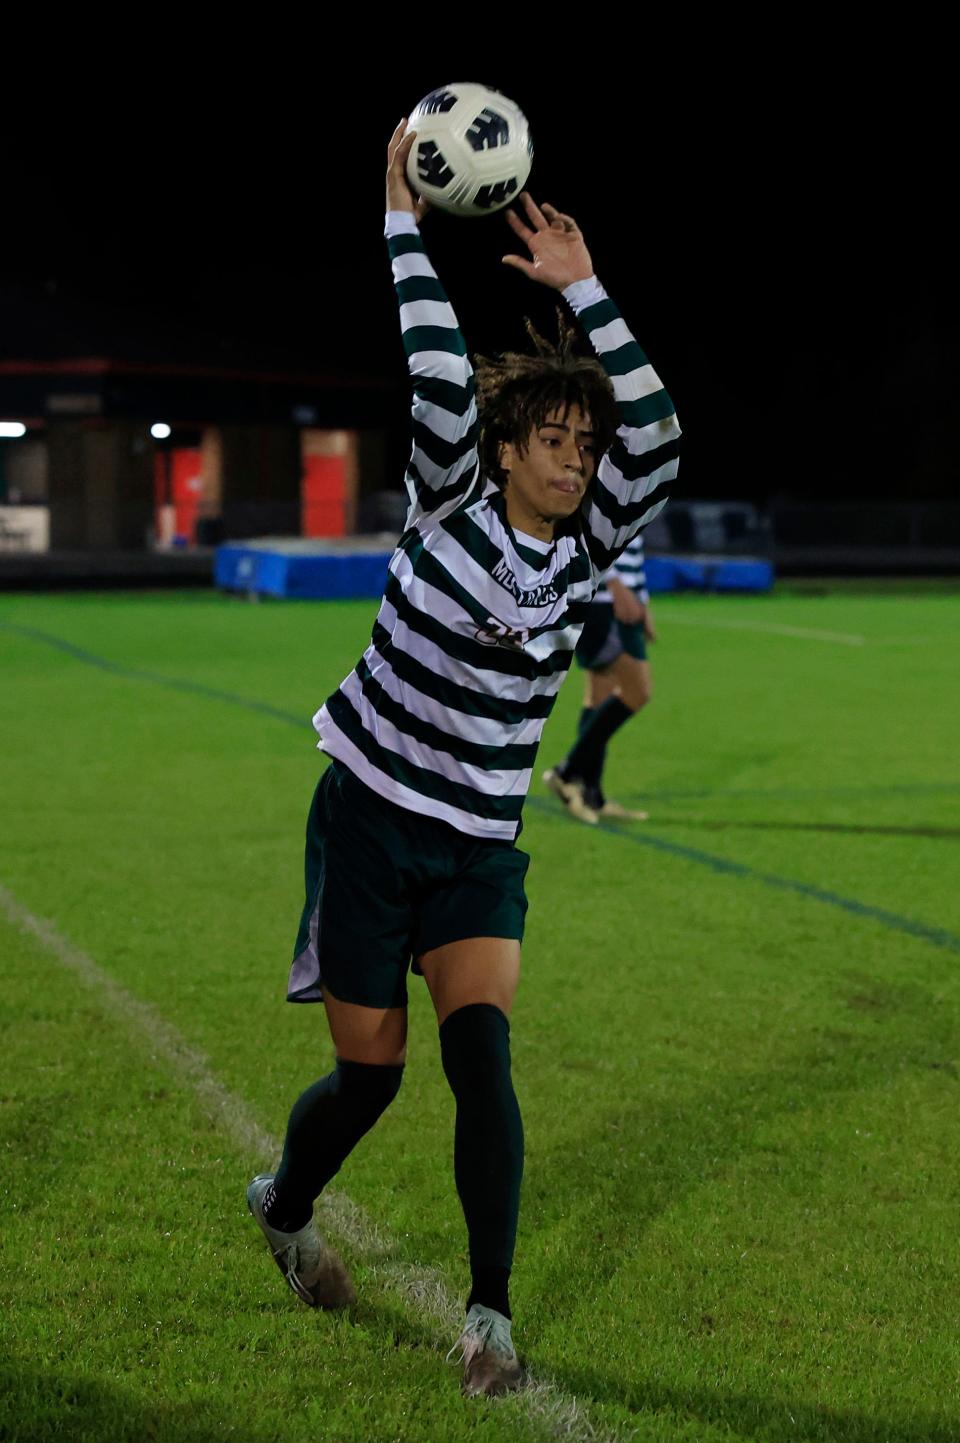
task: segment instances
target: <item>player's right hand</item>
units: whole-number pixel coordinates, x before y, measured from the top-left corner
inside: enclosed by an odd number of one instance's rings
[[[386,185],[386,211],[406,211],[412,214],[418,224],[429,207],[428,202],[422,198],[414,195],[408,181],[406,171],[407,160],[416,137],[416,132],[407,130],[408,123],[405,117],[398,124],[388,145]]]
[[[617,621],[625,625],[637,625],[644,621],[646,608],[633,591],[624,584],[612,581],[607,583],[612,599],[614,616]]]
[[[593,264],[582,234],[573,218],[560,212],[550,204],[538,206],[528,192],[522,192],[519,198],[527,218],[526,224],[516,211],[509,209],[504,212],[506,220],[513,232],[528,248],[531,259],[513,255],[503,256],[503,263],[520,271],[531,279],[560,291],[579,280],[593,276]]]

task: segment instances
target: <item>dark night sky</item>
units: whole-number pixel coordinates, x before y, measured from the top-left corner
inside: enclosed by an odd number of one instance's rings
[[[602,277],[673,393],[686,430],[685,494],[954,496],[960,460],[953,396],[960,381],[946,209],[954,172],[938,75],[891,49],[882,58],[853,43],[833,60],[767,41],[762,65],[727,35],[728,54],[708,69],[706,35],[694,64],[678,30],[652,38],[649,63],[628,58],[609,71],[566,50],[531,62],[417,65],[361,89],[349,66],[318,79],[295,62],[268,87],[192,106],[189,92],[134,113],[102,96],[79,164],[41,154],[29,168],[30,227],[5,236],[0,285],[0,357],[103,354],[317,370],[336,368],[399,379],[392,421],[401,415],[403,366],[381,237],[383,150],[392,125],[425,91],[464,72],[499,86],[527,110],[537,149],[529,188],[578,216]],[[520,343],[523,314],[549,324],[550,295],[498,265],[509,238],[502,218],[462,221],[435,215],[424,226],[430,253],[456,305],[471,348],[483,351]]]

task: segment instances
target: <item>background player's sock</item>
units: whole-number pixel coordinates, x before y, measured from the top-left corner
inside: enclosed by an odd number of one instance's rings
[[[577,729],[577,739],[581,737],[588,728],[596,712],[596,708],[585,706],[581,708]],[[568,776],[572,775],[569,771],[569,756],[558,766],[557,770],[563,779],[567,780]],[[584,780],[578,776],[576,780]]]
[[[563,774],[566,780],[580,779],[589,785],[598,785],[608,741],[620,727],[635,714],[618,696],[611,696],[595,710],[592,717],[568,755],[563,765]]]
[[[294,1104],[288,1124],[282,1159],[270,1193],[264,1199],[264,1217],[271,1227],[287,1232],[299,1231],[311,1218],[314,1200],[339,1169],[345,1159],[396,1096],[402,1081],[403,1066],[384,1066],[337,1060],[334,1071],[307,1089]]]
[[[586,730],[595,714],[596,708],[587,706],[582,707],[578,723],[577,733],[578,737]]]
[[[507,1287],[515,1245],[523,1164],[523,1128],[511,1075],[508,1019],[500,1009],[489,1004],[471,1004],[450,1014],[439,1028],[443,1067],[457,1104],[454,1153],[455,1178],[468,1230],[472,1285],[467,1308],[476,1302],[510,1316]]]

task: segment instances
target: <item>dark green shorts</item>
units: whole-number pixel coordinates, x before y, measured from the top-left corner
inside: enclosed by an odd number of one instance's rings
[[[376,794],[340,763],[334,760],[320,778],[307,821],[305,864],[306,896],[288,986],[288,1001],[320,1002],[324,986],[339,1000],[377,1008],[401,1007],[407,1003],[406,974],[412,958],[414,971],[420,971],[416,958],[442,945],[478,936],[522,939],[527,903],[523,884],[530,858],[511,842],[479,839],[460,832],[446,823],[402,808]]]
[[[646,638],[643,623],[627,624],[619,622],[614,615],[612,604],[595,601],[589,608],[586,621],[575,654],[578,665],[583,669],[594,670],[601,669],[613,663],[621,654],[625,653],[641,661],[646,659]]]

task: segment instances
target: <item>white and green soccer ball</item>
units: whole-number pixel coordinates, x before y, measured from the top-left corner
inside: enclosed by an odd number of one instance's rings
[[[438,88],[423,98],[409,117],[409,126],[417,135],[407,163],[407,176],[414,190],[438,208],[458,216],[481,216],[502,208],[518,196],[526,182],[532,162],[533,148],[527,121],[519,106],[497,91],[477,83],[455,83]]]

